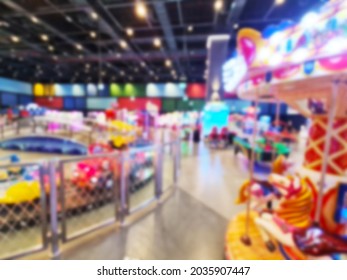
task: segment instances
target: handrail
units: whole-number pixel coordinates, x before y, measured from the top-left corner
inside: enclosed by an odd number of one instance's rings
[[[41,250],[45,250],[49,244],[53,257],[59,256],[61,250],[59,241],[68,242],[79,237],[80,233],[67,239],[65,234],[58,231],[61,227],[66,234],[66,226],[61,219],[66,215],[67,208],[58,206],[65,201],[63,197],[66,186],[63,168],[64,164],[98,158],[105,158],[113,160],[117,160],[118,171],[113,170],[114,166],[109,168],[112,173],[114,200],[106,203],[112,203],[114,211],[114,216],[110,221],[106,222],[98,221],[99,223],[85,228],[80,231],[84,234],[100,229],[110,223],[124,223],[126,217],[147,207],[155,201],[159,201],[164,193],[163,190],[163,163],[164,147],[168,145],[172,146],[173,153],[171,160],[173,160],[172,183],[170,181],[170,187],[173,191],[177,184],[179,161],[179,141],[166,143],[154,144],[150,146],[132,149],[125,152],[116,152],[86,156],[80,156],[69,159],[64,159],[44,160],[40,163],[30,163],[7,164],[0,167],[2,169],[17,167],[24,167],[39,166],[40,170],[41,200],[41,210],[40,214],[42,221],[41,228],[43,236]],[[129,200],[130,196],[129,181],[129,169],[125,166],[129,166],[129,160],[128,155],[144,152],[152,151],[156,154],[153,167],[154,169],[154,189],[153,196],[130,209]],[[57,184],[57,172],[60,173],[59,177],[61,182],[59,186]],[[21,254],[26,255],[34,253],[33,249]],[[45,225],[50,223],[50,232]],[[46,188],[48,183],[49,185],[48,191]],[[12,258],[21,256],[17,255]],[[89,197],[93,197],[91,193]],[[46,202],[46,194],[48,196]],[[42,179],[45,175],[45,180]],[[49,209],[47,213],[46,209]]]

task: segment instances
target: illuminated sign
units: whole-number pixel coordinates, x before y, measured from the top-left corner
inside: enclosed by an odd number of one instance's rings
[[[257,68],[265,69],[266,68],[276,69],[286,64],[297,64],[309,61],[333,56],[346,54],[347,50],[347,1],[331,1],[321,7],[320,12],[310,12],[305,15],[299,23],[295,25],[289,24],[281,24],[277,26],[271,26],[262,33],[251,29],[241,29],[238,34],[238,52],[245,58],[250,70]]]

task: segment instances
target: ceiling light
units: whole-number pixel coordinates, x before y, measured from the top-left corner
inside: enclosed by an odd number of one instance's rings
[[[51,45],[49,45],[48,48],[49,51],[53,52],[54,51],[54,47]]]
[[[239,28],[239,24],[237,23],[234,24],[234,29],[238,29]]]
[[[171,60],[167,59],[166,61],[165,59],[165,66],[167,67],[171,67],[172,65],[172,64]]]
[[[193,32],[194,28],[192,25],[189,25],[187,29],[189,32]]]
[[[97,20],[98,18],[98,14],[95,12],[91,12],[90,15],[93,20]]]
[[[89,33],[91,38],[96,38],[97,36],[96,32],[92,31]]]
[[[159,38],[155,38],[153,41],[153,45],[158,48],[161,47],[161,40]]]
[[[119,54],[118,52],[116,55],[117,58],[120,58],[121,56],[120,52]]]
[[[135,12],[138,17],[142,18],[146,18],[147,14],[147,8],[145,4],[143,4],[145,3],[139,0],[135,4]]]
[[[141,64],[142,67],[146,67],[146,63],[142,61]]]
[[[34,16],[33,16],[30,18],[33,23],[38,24],[39,22],[38,18]]]
[[[125,74],[124,70],[123,72],[122,70],[120,73],[121,76],[124,76]]]
[[[57,56],[52,56],[52,59],[56,61],[58,58]]]
[[[66,21],[71,22],[69,23],[73,22],[72,18],[68,16],[65,16]]]
[[[46,41],[50,40],[49,39],[48,35],[44,34],[41,34],[40,38],[42,39],[40,40]]]
[[[285,0],[275,0],[275,5],[281,5],[285,3]]]
[[[119,45],[124,49],[128,48],[126,47],[128,46],[126,41],[122,40],[119,42]]]
[[[222,10],[223,6],[223,1],[221,0],[216,0],[214,3],[214,8],[216,12],[220,12]]]
[[[7,22],[3,21],[0,21],[0,27],[9,27],[10,26]]]
[[[130,37],[134,35],[134,32],[132,28],[127,28],[126,31],[127,35]]]
[[[20,42],[20,38],[18,36],[12,35],[10,38],[12,42],[16,43]]]
[[[81,44],[76,44],[75,48],[76,46],[76,49],[80,50],[84,49],[83,48]]]

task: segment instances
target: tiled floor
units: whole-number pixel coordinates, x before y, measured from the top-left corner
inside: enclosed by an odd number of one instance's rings
[[[122,259],[126,258],[147,260],[154,259],[223,259],[223,255],[224,237],[227,225],[227,220],[205,206],[182,190],[178,190],[173,196],[155,210],[136,222],[127,227],[120,229],[116,229],[101,235],[96,235],[95,237],[76,247],[65,250],[61,257],[63,259]]]
[[[61,258],[66,259],[122,259],[126,258],[137,259],[224,259],[224,239],[228,221],[239,208],[235,207],[233,201],[236,197],[239,186],[246,175],[241,173],[234,161],[232,150],[210,150],[203,145],[197,146],[192,146],[185,144],[182,161],[179,188],[174,195],[159,207],[134,223],[125,228],[112,230],[102,235],[98,234],[77,246],[73,246],[63,252]]]

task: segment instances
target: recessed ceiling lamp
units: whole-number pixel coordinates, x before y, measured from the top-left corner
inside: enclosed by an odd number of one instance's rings
[[[216,0],[214,3],[214,9],[216,12],[220,12],[222,10],[223,6],[223,1],[221,0]]]
[[[146,63],[142,61],[140,65],[143,67],[146,67]]]
[[[190,32],[193,32],[194,28],[193,25],[189,25],[187,29],[189,33]]]
[[[126,34],[130,37],[134,35],[134,32],[132,28],[127,28],[126,30]]]
[[[281,5],[285,3],[285,0],[275,0],[275,5]]]
[[[92,12],[91,11],[90,16],[93,20],[98,20],[99,17],[97,13],[96,12]]]
[[[165,66],[167,67],[171,67],[172,65],[172,64],[171,60],[167,59],[166,61],[165,59]]]
[[[0,27],[9,27],[10,26],[7,22],[3,21],[0,21]]]
[[[122,70],[120,73],[121,76],[124,76],[125,74],[124,70],[123,72]]]
[[[48,41],[49,39],[48,35],[44,34],[40,34],[42,35],[40,37],[42,41]]]
[[[96,32],[92,31],[89,33],[89,34],[92,39],[93,37],[93,39],[97,37],[97,36]]]
[[[12,42],[16,43],[20,42],[20,38],[18,36],[12,35],[10,38]]]
[[[76,49],[80,50],[84,49],[83,48],[81,44],[76,44],[75,48],[76,46]]]
[[[135,7],[135,11],[136,15],[140,18],[146,18],[147,16],[147,8],[143,1],[139,0],[137,2],[136,0]]]
[[[72,18],[69,16],[65,16],[65,20],[71,23],[73,22]]]
[[[239,28],[239,24],[237,23],[234,24],[234,29],[238,29]]]
[[[159,38],[155,38],[153,41],[153,45],[158,48],[162,47],[161,46],[161,40]]]
[[[48,48],[49,51],[53,52],[54,51],[54,47],[51,45],[49,45]]]
[[[128,48],[126,47],[128,46],[126,41],[122,40],[119,42],[120,47],[124,49]]]
[[[30,18],[33,23],[38,24],[39,22],[38,18],[34,16],[31,16]]]

